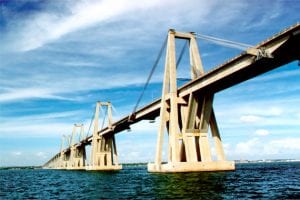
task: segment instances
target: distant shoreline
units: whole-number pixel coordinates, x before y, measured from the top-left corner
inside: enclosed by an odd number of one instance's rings
[[[4,170],[11,169],[15,170],[26,169],[42,169],[42,166],[7,166],[5,167],[0,167],[0,170]]]
[[[272,163],[289,162],[300,162],[300,159],[263,159],[259,160],[235,160],[233,161],[237,164],[244,164],[261,163]],[[13,170],[30,169],[42,169],[42,166],[6,166],[4,167],[0,167],[0,170],[9,170],[7,169]],[[146,165],[149,163],[124,163],[123,166],[139,166]]]
[[[261,159],[259,160],[235,160],[233,161],[237,164],[252,163],[269,163],[284,162],[300,162],[300,159]]]

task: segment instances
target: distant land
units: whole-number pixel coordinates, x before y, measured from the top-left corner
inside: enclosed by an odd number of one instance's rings
[[[259,160],[235,160],[233,161],[237,164],[257,163],[268,163],[285,162],[300,162],[300,159],[261,159]],[[42,166],[6,166],[4,167],[0,167],[0,170],[13,170],[30,169],[42,169]],[[149,163],[124,163],[123,166],[140,166],[145,165],[145,166]]]
[[[4,167],[0,167],[0,170],[9,170],[7,169],[13,170],[28,169],[42,169],[42,166],[6,166]]]
[[[263,163],[278,162],[300,162],[300,159],[262,159],[258,160],[235,160],[234,159],[235,163],[239,164],[237,163]]]

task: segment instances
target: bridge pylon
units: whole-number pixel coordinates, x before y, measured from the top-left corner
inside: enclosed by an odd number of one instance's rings
[[[85,149],[85,145],[80,143],[76,145],[75,144],[75,139],[78,128],[79,130],[79,140],[80,142],[83,138],[84,132],[84,125],[82,124],[74,124],[70,141],[70,156],[68,160],[67,170],[83,170],[85,169],[86,153]]]
[[[94,118],[94,128],[92,138],[91,156],[90,165],[86,167],[86,170],[93,170],[106,171],[121,170],[123,165],[119,165],[116,144],[115,140],[113,124],[112,119],[112,107],[110,102],[97,102],[96,104],[96,108]],[[106,134],[105,136],[99,135],[99,112],[102,107],[106,107],[106,113],[108,121],[108,128],[111,134]],[[105,116],[104,119],[105,121]]]
[[[235,170],[234,162],[226,160],[213,108],[213,100],[214,94],[209,91],[198,93],[190,93],[187,97],[183,98],[178,96],[176,59],[175,52],[176,52],[175,43],[176,38],[181,39],[188,40],[189,44],[189,51],[191,71],[191,78],[192,80],[204,74],[204,70],[202,64],[195,36],[193,33],[183,33],[173,30],[169,30],[166,54],[164,77],[161,101],[160,114],[160,121],[157,140],[157,145],[155,159],[155,163],[148,163],[148,172],[181,172],[204,171],[218,171]],[[165,130],[167,130],[168,136],[168,162],[165,164],[162,163],[162,153]],[[217,160],[213,160],[209,138],[209,128],[214,141],[215,153],[217,156]]]
[[[65,165],[65,161],[64,157],[65,159],[64,149],[63,151],[64,146],[65,136],[63,135],[61,139],[61,145],[59,155],[58,153],[59,158],[56,165],[56,169],[64,169]]]

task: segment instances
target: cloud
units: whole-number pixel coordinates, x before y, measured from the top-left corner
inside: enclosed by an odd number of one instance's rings
[[[185,1],[181,0],[173,1],[168,0],[164,1],[152,0],[146,0],[142,1],[134,0],[105,0],[101,1],[87,0],[74,1],[51,2],[45,3],[43,7],[44,9],[19,17],[18,21],[12,20],[8,20],[12,16],[7,16],[7,22],[10,26],[5,38],[7,45],[12,47],[13,51],[31,51],[51,43],[55,43],[61,39],[69,39],[64,36],[69,36],[73,33],[77,33],[90,29],[94,29],[94,33],[92,37],[99,32],[98,27],[104,28],[100,31],[102,38],[107,38],[105,33],[110,32],[110,30],[114,30],[113,34],[107,36],[114,38],[118,35],[118,39],[129,38],[134,38],[138,40],[145,37],[151,30],[151,34],[161,34],[161,30],[157,31],[159,29],[152,27],[158,27],[163,28],[165,32],[170,28],[176,28],[180,29],[194,27],[202,25],[208,25],[211,20],[214,24],[214,28],[210,27],[210,29],[215,29],[215,27],[222,27],[238,18],[247,5],[238,1],[231,1],[226,7],[222,6],[216,1]],[[140,35],[131,34],[134,32]],[[117,23],[122,21],[122,25]],[[197,6],[197,12],[194,11]],[[155,16],[152,15],[155,11]],[[80,38],[81,40],[86,38]]]
[[[38,50],[25,55],[20,66],[11,66],[18,75],[12,84],[4,77],[3,84],[13,90],[0,95],[0,101],[7,102],[36,98],[64,100],[76,100],[76,97],[66,97],[67,94],[96,89],[107,89],[144,83],[146,77],[141,77],[140,64],[149,56],[141,56],[133,59],[134,55],[132,51],[140,53],[140,49],[151,51],[154,44],[160,45],[162,33],[165,35],[169,26],[188,29],[195,27],[207,22],[206,18],[211,18],[217,22],[221,21],[215,11],[218,7],[218,14],[224,21],[217,25],[221,26],[230,22],[235,19],[246,5],[237,1],[230,2],[229,7],[238,12],[230,12],[215,1],[210,2],[198,1],[187,2],[183,1],[126,1],[97,1],[86,0],[88,1],[64,2],[64,9],[58,9],[50,3],[49,7],[24,17],[16,22],[8,19],[8,23],[19,24],[19,26],[11,26],[11,31],[4,34],[14,37],[15,42],[8,40],[7,43],[16,45],[15,49],[22,51],[34,50],[47,44],[53,44]],[[101,74],[99,68],[105,68],[105,77]],[[156,14],[155,18],[149,17],[155,9]],[[195,7],[199,7],[197,12],[192,12]],[[158,77],[155,81],[161,81],[161,76]],[[152,27],[160,27],[159,31]],[[28,71],[27,65],[32,66]],[[27,61],[33,57],[33,61]],[[144,61],[143,65],[149,65]],[[148,55],[148,51],[143,54]],[[109,81],[114,79],[119,81]],[[40,65],[45,67],[36,67]]]
[[[252,123],[257,122],[262,120],[262,118],[254,115],[243,115],[245,116],[241,116],[240,119],[241,122],[250,123]]]
[[[238,94],[240,95],[238,99],[231,98],[237,95],[227,94],[225,90],[221,95],[216,97],[214,104],[217,118],[219,123],[224,127],[232,129],[241,128],[244,130],[248,129],[250,133],[256,131],[251,129],[266,129],[270,130],[275,128],[278,129],[283,130],[283,127],[290,128],[299,126],[299,119],[297,103],[300,99],[298,96],[291,93],[292,96],[285,95],[276,97],[270,96],[261,98],[256,96],[250,99],[248,94]],[[244,87],[242,87],[240,92],[244,91]],[[232,102],[236,102],[233,105]]]
[[[281,109],[277,107],[271,107],[269,111],[268,112],[270,113],[267,113],[271,116],[281,116],[283,112],[282,109]]]
[[[276,152],[282,152],[287,151],[296,153],[300,151],[300,138],[281,138],[283,139],[274,140],[270,142],[268,142],[270,143],[266,146],[270,149],[276,150]]]
[[[137,134],[153,134],[154,138],[157,134],[159,122],[159,120],[152,121],[148,120],[145,120],[138,123],[132,125],[131,127],[131,131]]]
[[[147,142],[145,139],[145,135],[141,137],[136,134],[128,133],[122,133],[117,135],[116,140],[119,158],[120,162],[126,163],[139,162],[148,162],[153,160],[155,155],[156,141],[156,135],[150,138],[147,138]],[[133,142],[134,140],[134,144],[133,146]]]
[[[14,116],[13,119],[10,116],[5,118],[1,117],[1,122],[0,127],[1,131],[0,133],[0,137],[8,138],[17,137],[51,137],[51,138],[55,137],[59,137],[63,134],[70,134],[72,130],[72,126],[76,122],[72,121],[77,119],[76,116],[82,116],[82,111],[68,111],[66,112],[62,112],[42,114],[23,116],[18,117]]]
[[[259,8],[255,10],[256,14],[256,15],[260,15],[262,17],[258,20],[256,17],[258,16],[246,14],[248,17],[248,19],[243,23],[245,31],[246,30],[250,30],[260,28],[265,26],[269,24],[271,22],[269,21],[275,20],[282,15],[283,10],[282,7],[282,2],[278,1],[274,1],[271,7],[269,7],[269,3],[266,2],[261,4]],[[271,14],[268,14],[264,12],[268,7],[271,12]]]
[[[50,160],[50,155],[56,153],[57,148],[50,149],[43,146],[43,147],[31,149],[32,148],[28,148],[21,151],[3,151],[1,148],[0,155],[0,167],[13,166],[40,166],[44,164],[49,158]],[[11,156],[6,156],[10,154]],[[45,150],[46,151],[48,152],[46,154]],[[33,147],[36,145],[32,145]]]
[[[251,139],[245,142],[241,142],[236,145],[235,150],[237,152],[240,154],[254,154],[251,152],[257,151],[258,146],[260,143],[259,144],[259,140],[258,138],[255,138]]]
[[[265,84],[266,82],[273,81],[275,79],[277,80],[290,78],[294,77],[295,78],[299,77],[300,73],[300,71],[298,69],[294,69],[294,70],[281,71],[268,74],[264,75],[265,76],[260,76],[252,80],[250,80],[254,83],[261,84]],[[287,87],[286,89],[288,89]]]
[[[22,21],[22,27],[20,24],[20,38],[15,44],[15,50],[22,51],[29,51],[41,47],[46,44],[54,41],[64,36],[65,35],[78,30],[90,27],[98,23],[108,21],[122,14],[139,9],[146,9],[153,6],[159,2],[157,1],[145,1],[141,2],[136,0],[131,1],[107,0],[99,1],[88,0],[84,1],[71,2],[67,8],[71,9],[62,14],[58,14],[59,10],[56,12],[42,12],[32,15],[28,18]]]
[[[99,76],[88,76],[72,78],[63,78],[62,75],[55,76],[55,75],[47,77],[45,81],[39,86],[35,86],[38,84],[33,80],[29,80],[24,82],[17,82],[7,91],[0,93],[0,103],[3,102],[3,103],[7,102],[9,103],[22,100],[39,99],[50,99],[68,101],[77,101],[83,98],[78,97],[80,91],[88,91],[115,88],[123,87],[142,84],[146,81],[144,77],[127,74],[116,73],[114,75],[98,77]],[[112,80],[119,80],[117,81],[110,81]]]
[[[267,130],[263,129],[259,129],[255,131],[255,134],[261,136],[266,136],[270,134],[271,133]]]
[[[264,140],[257,138],[252,138],[246,141],[237,143],[236,145],[226,150],[228,155],[236,159],[265,159],[272,158],[270,159],[279,158],[299,158],[299,154],[300,148],[299,144],[300,142],[300,138],[296,137],[286,137],[288,138],[277,139],[273,139],[269,138],[269,140],[264,139]]]
[[[57,122],[57,123],[46,122],[37,124],[31,122],[19,123],[17,127],[16,125],[16,121],[11,123],[1,124],[0,126],[2,130],[0,136],[1,137],[11,137],[9,138],[18,137],[58,137],[62,135],[64,133],[71,133],[72,127],[72,123]]]
[[[39,157],[44,158],[44,159],[48,157],[47,154],[48,153],[42,152],[41,151],[35,154],[37,155],[35,156]]]
[[[274,117],[278,117],[282,115],[283,113],[282,105],[280,105],[276,106],[276,101],[275,103],[273,99],[269,99],[265,100],[260,100],[245,102],[249,104],[242,107],[239,107],[237,111],[240,113],[248,113],[245,115],[241,116],[240,120],[244,122],[255,122],[262,121],[264,117],[265,118]],[[265,104],[265,105],[262,104],[266,103]],[[269,101],[269,105],[268,103]]]
[[[21,156],[22,154],[22,152],[20,151],[19,151],[12,152],[12,155],[17,156]]]
[[[66,100],[70,101],[71,99],[72,101],[75,99],[72,99],[56,95],[52,94],[52,92],[45,89],[39,88],[26,88],[24,89],[19,89],[12,91],[0,94],[0,103],[3,102],[9,102],[21,100],[38,98],[43,99],[51,99],[62,100]]]

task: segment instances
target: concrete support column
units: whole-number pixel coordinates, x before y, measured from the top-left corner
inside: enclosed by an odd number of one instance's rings
[[[154,164],[148,163],[148,172],[177,172],[200,171],[234,170],[234,162],[226,161],[224,154],[221,140],[212,106],[213,102],[213,95],[208,92],[200,94],[189,93],[191,94],[183,99],[179,98],[177,92],[176,58],[175,55],[176,50],[175,45],[175,38],[185,39],[189,41],[191,73],[191,78],[194,79],[204,74],[204,72],[196,40],[194,34],[190,33],[182,33],[170,30],[168,34],[168,41],[166,54],[165,69],[163,84],[160,113],[160,119],[155,160]],[[166,131],[168,134],[168,160],[167,164],[162,164],[162,151],[163,139]],[[215,142],[216,152],[218,158],[217,162],[212,160],[211,149],[209,139],[209,128],[211,128],[212,136]]]
[[[225,155],[223,148],[222,141],[219,132],[216,119],[214,112],[214,110],[212,110],[210,121],[210,125],[212,134],[214,140],[216,152],[218,162],[219,161],[224,161],[226,160]]]
[[[115,141],[115,137],[113,133],[112,121],[112,117],[111,106],[110,102],[97,102],[96,107],[94,119],[94,128],[92,140],[91,162],[90,166],[86,167],[87,170],[118,170],[122,169],[122,166],[118,163],[116,146]],[[108,122],[108,126],[111,130],[111,134],[106,135],[105,137],[98,134],[99,128],[99,111],[102,105],[107,107]]]

